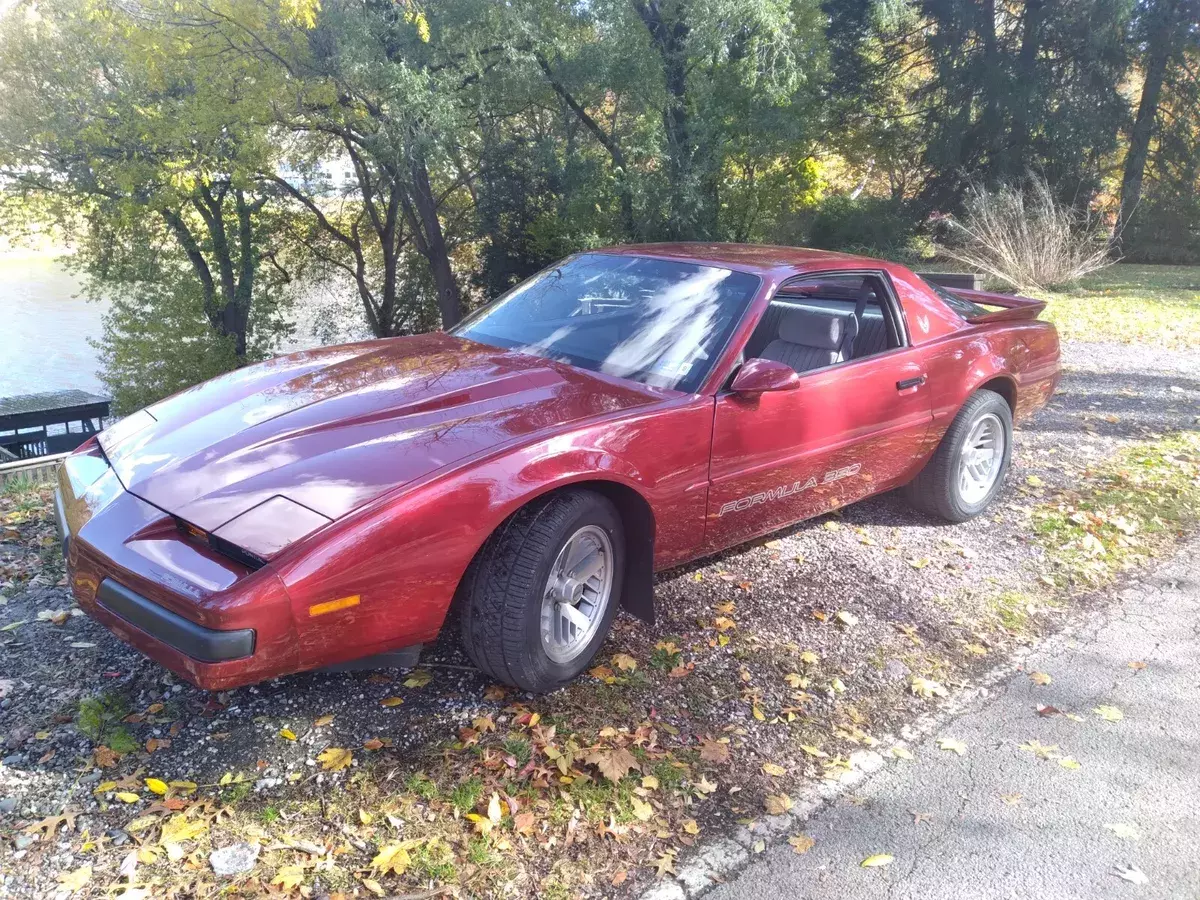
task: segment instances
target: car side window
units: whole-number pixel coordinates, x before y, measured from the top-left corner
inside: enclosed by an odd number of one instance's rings
[[[801,372],[858,360],[903,346],[902,331],[897,322],[886,286],[881,276],[868,273],[833,273],[797,278],[781,286],[745,347],[745,358],[762,357],[782,362]]]

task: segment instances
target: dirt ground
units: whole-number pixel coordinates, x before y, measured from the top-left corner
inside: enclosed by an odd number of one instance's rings
[[[424,654],[418,674],[396,671],[304,674],[217,695],[194,689],[126,647],[71,606],[44,493],[5,494],[0,505],[0,896],[67,896],[87,867],[80,892],[131,897],[214,893],[224,885],[207,863],[207,850],[244,839],[263,847],[256,871],[234,882],[238,894],[305,892],[315,896],[440,888],[467,896],[613,896],[646,887],[660,870],[686,858],[688,846],[762,813],[798,782],[829,776],[856,749],[885,740],[975,673],[1079,611],[1046,596],[1065,579],[1031,528],[1031,513],[1124,447],[1178,430],[1200,430],[1200,354],[1159,352],[1152,363],[1142,347],[1075,343],[1065,346],[1066,378],[1051,405],[1019,431],[1009,483],[989,515],[952,527],[913,512],[893,493],[658,577],[656,627],[620,618],[590,677],[552,695],[535,698],[501,690],[471,670],[451,629]],[[152,843],[150,822],[193,809],[206,827],[178,852],[134,854]],[[409,841],[410,865],[381,871],[376,852],[392,838]],[[604,763],[626,749],[627,778],[604,778]],[[351,750],[349,766],[327,765],[329,748]],[[65,813],[70,817],[32,834],[28,827]],[[431,828],[448,848],[433,855]],[[573,756],[564,769],[554,754]],[[923,692],[914,677],[936,685]]]

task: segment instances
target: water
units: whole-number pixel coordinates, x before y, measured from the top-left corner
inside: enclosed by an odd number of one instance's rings
[[[105,304],[86,300],[79,296],[79,283],[53,256],[33,253],[0,254],[0,397],[70,388],[76,388],[100,394],[106,393],[96,374],[98,366],[97,352],[87,341],[100,335]]]
[[[100,337],[107,302],[92,302],[80,296],[80,283],[52,253],[0,251],[0,397],[70,388],[76,388],[107,396],[107,391],[96,374],[99,364],[98,355],[87,339]],[[348,290],[315,285],[300,289],[294,313],[295,333],[280,352],[309,348],[323,342],[341,342],[368,337],[356,297]]]

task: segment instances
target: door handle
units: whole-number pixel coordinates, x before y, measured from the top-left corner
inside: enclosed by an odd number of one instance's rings
[[[896,382],[896,386],[897,390],[902,391],[911,388],[918,387],[926,382],[926,375],[921,375],[914,377],[901,380]]]

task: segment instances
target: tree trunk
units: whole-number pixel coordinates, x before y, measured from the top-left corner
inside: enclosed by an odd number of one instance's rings
[[[1035,93],[1036,65],[1040,48],[1042,27],[1045,15],[1045,0],[1027,0],[1023,20],[1022,42],[1019,52],[1014,101],[1011,108],[1012,116],[1012,126],[1009,157],[1004,163],[1004,172],[1011,177],[1020,177],[1028,165],[1027,153],[1031,140],[1029,121]]]
[[[411,188],[411,203],[405,203],[405,210],[408,217],[417,249],[428,261],[434,278],[443,329],[450,328],[461,319],[461,296],[450,263],[447,245],[438,215],[438,205],[432,191],[426,160],[419,151],[414,150],[410,162]]]
[[[1157,116],[1166,71],[1174,50],[1172,39],[1178,11],[1178,3],[1171,0],[1161,0],[1151,14],[1156,15],[1156,20],[1147,37],[1146,66],[1143,87],[1128,147],[1122,181],[1121,200],[1116,236],[1118,240],[1140,201],[1144,174]]]

